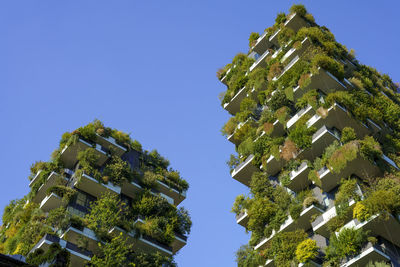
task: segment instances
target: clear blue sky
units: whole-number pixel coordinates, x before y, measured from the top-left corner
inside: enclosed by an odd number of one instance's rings
[[[189,182],[191,186],[183,205],[190,210],[194,224],[188,243],[175,258],[180,266],[234,266],[234,251],[249,238],[242,227],[236,225],[230,208],[236,195],[247,192],[246,188],[231,178],[225,162],[235,148],[220,135],[219,129],[230,116],[220,106],[217,95],[226,88],[216,79],[215,73],[218,68],[230,62],[237,52],[247,51],[249,34],[253,31],[261,32],[273,23],[278,11],[288,11],[293,1],[246,1],[240,0],[204,1],[102,1],[98,0],[74,1],[22,1],[0,1],[0,91],[1,139],[0,166],[1,171],[0,210],[12,199],[19,198],[28,192],[29,165],[37,160],[48,160],[63,132],[72,130],[97,118],[109,126],[129,132],[148,149],[157,148]],[[359,60],[391,76],[395,82],[400,81],[399,54],[400,23],[398,12],[400,8],[398,1],[315,1],[303,2],[319,24],[328,26],[335,35],[338,41],[355,50]]]

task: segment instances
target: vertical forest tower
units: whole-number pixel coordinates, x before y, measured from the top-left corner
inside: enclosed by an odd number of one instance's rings
[[[241,247],[237,253],[238,266],[400,266],[400,172],[400,99],[397,86],[388,75],[383,75],[373,68],[362,64],[355,59],[354,53],[337,42],[328,28],[316,24],[312,15],[301,5],[293,5],[289,14],[278,13],[274,25],[261,34],[251,33],[249,40],[249,53],[236,55],[231,63],[218,71],[217,76],[228,88],[221,97],[222,107],[232,115],[221,131],[234,146],[238,155],[232,155],[228,163],[232,177],[250,189],[249,195],[238,195],[232,208],[238,223],[251,233],[249,244]]]
[[[191,226],[191,221],[187,211],[176,207],[185,199],[188,183],[180,177],[179,172],[169,169],[169,162],[155,151],[145,151],[138,142],[131,139],[128,134],[104,126],[101,122],[97,120],[72,132],[63,134],[59,147],[53,154],[50,162],[36,162],[31,168],[30,193],[22,199],[12,201],[5,209],[3,216],[3,225],[0,232],[0,249],[2,253],[25,255],[28,263],[34,265],[48,266],[52,264],[56,266],[117,266],[174,266],[173,257],[186,243]]]

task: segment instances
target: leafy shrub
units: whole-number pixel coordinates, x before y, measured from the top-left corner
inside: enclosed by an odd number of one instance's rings
[[[290,267],[292,263],[296,262],[296,252],[297,246],[307,238],[307,234],[302,230],[297,230],[293,232],[283,232],[276,234],[271,241],[270,246],[266,251],[267,258],[274,259],[276,265],[279,266]]]
[[[245,123],[240,126],[242,127],[238,127],[235,132],[234,136],[234,140],[238,142],[241,142],[245,140],[246,138],[251,137],[255,134],[255,130],[253,126],[253,122],[254,121],[250,120]]]
[[[237,150],[239,154],[240,155],[244,157],[248,157],[249,155],[253,153],[253,147],[254,143],[252,138],[250,137],[249,137],[241,143],[240,144],[237,149]]]
[[[279,13],[278,13],[276,18],[275,19],[275,24],[278,25],[282,24],[283,23],[287,20],[286,15],[285,13],[281,12]]]
[[[122,209],[126,204],[118,199],[118,197],[110,194],[104,194],[103,196],[91,204],[91,212],[86,215],[87,224],[90,229],[92,229],[101,240],[106,240],[108,236],[108,232],[115,226],[121,226],[125,225],[126,229],[128,224],[124,219],[122,215],[123,209]]]
[[[362,222],[369,219],[371,216],[371,214],[369,214],[368,210],[364,205],[362,202],[357,202],[354,208],[353,209],[353,218],[355,218],[359,221]]]
[[[111,179],[114,185],[121,185],[125,182],[131,182],[133,178],[133,177],[130,166],[129,165],[126,161],[123,161],[120,157],[114,156],[113,156],[110,161],[105,167],[103,172],[103,176],[107,176],[111,177]]]
[[[296,108],[304,108],[308,106],[309,105],[316,109],[317,107],[318,101],[317,103],[317,98],[319,95],[317,91],[318,90],[313,89],[302,95],[302,97],[297,100],[296,104]],[[299,82],[300,84],[300,81]]]
[[[240,112],[236,114],[236,117],[238,121],[243,122],[252,115],[254,111],[257,106],[257,104],[253,99],[249,98],[244,98],[240,105]]]
[[[315,258],[318,254],[318,247],[315,240],[309,239],[310,238],[306,239],[300,243],[298,245],[296,249],[296,257],[298,261],[302,263],[306,263],[307,261]]]
[[[342,129],[341,142],[343,143],[347,143],[356,139],[356,135],[354,129],[350,127],[345,127]]]
[[[150,171],[145,171],[147,172],[144,172],[143,176],[141,180],[141,181],[146,188],[152,188],[157,187],[157,180],[163,181],[163,176],[154,172]]]
[[[280,46],[282,46],[289,42],[293,37],[294,39],[295,34],[294,30],[290,28],[286,27],[282,27],[280,32],[278,34],[278,42]]]
[[[116,236],[110,240],[110,242],[103,244],[99,242],[98,244],[100,252],[99,255],[94,255],[90,261],[90,265],[95,267],[110,266],[129,266],[130,259],[127,256],[133,252],[132,245],[128,243],[122,234]]]
[[[311,80],[311,75],[309,73],[305,73],[301,75],[298,81],[298,84],[300,88],[305,89],[309,84],[310,86]]]
[[[250,48],[254,46],[255,44],[255,43],[260,36],[260,34],[255,32],[252,32],[249,37],[249,46]]]
[[[221,130],[221,131],[224,136],[228,136],[234,133],[235,130],[237,126],[237,122],[235,117],[231,117],[228,121],[223,127]]]
[[[39,265],[47,263],[52,263],[54,259],[55,260],[57,265],[54,264],[54,266],[69,266],[70,257],[70,253],[64,248],[63,250],[61,247],[58,243],[52,243],[49,248],[46,252],[44,250],[40,249],[35,250],[34,252],[30,253],[26,259],[26,262],[32,265],[38,266]]]
[[[303,205],[300,203],[298,204],[294,204],[289,207],[289,213],[293,220],[297,220],[300,216],[301,213],[303,209]]]
[[[383,190],[379,189],[371,193],[363,202],[363,203],[367,209],[369,214],[375,214],[379,213],[384,214],[397,214],[400,210],[400,196],[393,190]]]
[[[258,91],[259,90],[266,89],[267,87],[267,79],[268,73],[266,69],[264,68],[255,68],[248,76],[248,80],[246,86],[246,88],[252,89],[252,88]]]
[[[279,62],[274,62],[270,67],[268,75],[268,80],[271,81],[272,81],[273,78],[278,76],[282,73],[283,69],[283,67],[281,63]]]
[[[365,140],[360,141],[360,152],[362,156],[363,157],[373,162],[377,159],[378,159],[382,156],[382,152],[380,144],[371,136],[367,136],[363,139]]]
[[[232,154],[231,154],[229,159],[226,163],[228,166],[230,170],[231,173],[240,163],[240,161],[238,157]]]
[[[250,190],[254,197],[257,198],[273,198],[274,193],[275,191],[271,184],[270,184],[268,175],[266,173],[260,172],[254,172],[251,178],[250,185]]]
[[[295,143],[292,141],[288,139],[286,139],[283,146],[281,150],[281,154],[280,155],[284,160],[289,161],[289,160],[294,158],[296,155],[298,151],[298,149]]]
[[[342,65],[330,57],[322,54],[318,54],[313,58],[312,63],[311,63],[314,68],[320,67],[326,70],[331,73],[335,76],[340,80],[343,80],[344,76],[344,69],[343,65]]]
[[[235,199],[235,201],[232,207],[231,211],[237,215],[239,214],[246,209],[248,200],[244,195],[238,195]]]
[[[347,228],[343,228],[339,233],[337,238],[335,234],[331,234],[330,243],[327,249],[326,258],[334,257],[340,259],[350,256],[357,255],[360,251],[362,247],[362,244],[366,242],[367,238],[366,233],[361,229]]]
[[[286,96],[284,92],[280,90],[277,90],[271,98],[269,102],[268,101],[268,106],[271,110],[275,111],[284,106],[288,106],[290,103]]]
[[[310,147],[312,143],[312,135],[315,133],[316,129],[315,127],[308,127],[306,123],[307,119],[308,121],[308,116],[303,116],[296,124],[294,129],[290,132],[288,136],[290,140],[291,140],[295,143],[298,148],[303,149]]]
[[[254,250],[251,246],[247,245],[242,245],[236,253],[236,258],[237,266],[239,267],[243,267],[258,266],[262,264],[264,260],[257,251]]]
[[[35,163],[31,165],[30,170],[32,175],[36,175],[38,172],[38,171],[43,169],[47,167],[47,162],[40,161],[36,161]],[[33,176],[32,176],[30,180],[34,179],[33,178]]]
[[[99,156],[94,148],[88,148],[88,149],[78,152],[77,158],[79,162],[79,164],[83,172],[85,172],[87,175],[91,176],[100,182],[102,182],[101,178],[101,174],[97,167],[96,167]]]
[[[186,191],[189,189],[189,185],[187,181],[181,177],[179,172],[175,170],[169,169],[171,170],[163,172],[165,173],[165,174],[162,181],[165,183],[169,186],[175,189],[180,192]]]
[[[303,202],[303,206],[306,208],[319,203],[317,199],[316,198],[312,196],[309,196],[305,198]]]
[[[307,11],[304,5],[300,4],[295,4],[291,6],[290,10],[289,10],[291,14],[295,13],[303,17],[307,14]]]
[[[308,13],[305,15],[304,14],[304,18],[311,23],[315,23],[315,20],[312,14]]]
[[[277,206],[268,199],[256,198],[251,201],[251,205],[249,205],[248,210],[249,219],[248,224],[248,230],[251,231],[263,232],[266,225],[270,223],[275,214],[277,210]]]
[[[347,166],[347,163],[357,158],[358,147],[357,142],[353,141],[344,145],[331,154],[333,155],[328,159],[328,164],[331,168],[333,173],[338,173]]]
[[[283,124],[285,124],[289,114],[289,109],[285,106],[282,107],[277,110],[276,109],[275,115],[280,123]]]
[[[63,198],[64,201],[67,202],[71,199],[76,192],[74,189],[61,185],[55,185],[57,186],[53,186],[47,189],[47,195],[49,195],[52,193],[53,193]]]
[[[356,201],[359,201],[361,197],[360,196],[357,192],[358,187],[357,184],[357,180],[355,179],[342,179],[340,183],[340,187],[335,195],[335,199],[336,203],[344,203],[349,202],[351,198],[352,199]]]

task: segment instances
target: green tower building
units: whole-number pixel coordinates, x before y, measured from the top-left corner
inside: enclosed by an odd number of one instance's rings
[[[397,88],[388,75],[383,75],[373,68],[362,64],[355,59],[354,53],[338,42],[327,27],[318,25],[302,5],[293,5],[289,14],[279,13],[273,26],[268,28],[262,34],[252,33],[249,39],[249,51],[235,56],[232,62],[217,72],[217,76],[228,88],[221,97],[222,107],[232,115],[221,131],[235,146],[237,155],[231,155],[229,162],[232,177],[249,188],[249,195],[239,195],[232,208],[238,223],[251,233],[249,244],[241,247],[237,253],[238,266],[368,266],[400,266],[400,176],[398,166],[400,162],[400,99]]]
[[[169,168],[169,162],[154,150],[150,152],[142,149],[140,143],[131,139],[128,134],[104,126],[101,122],[96,121],[62,136],[59,148],[53,152],[50,162],[37,162],[31,166],[30,193],[22,199],[12,201],[5,209],[3,216],[3,225],[0,232],[0,249],[2,253],[24,255],[28,264],[46,266],[123,266],[174,266],[173,255],[186,245],[192,222],[186,209],[176,207],[185,199],[188,184],[177,171]]]

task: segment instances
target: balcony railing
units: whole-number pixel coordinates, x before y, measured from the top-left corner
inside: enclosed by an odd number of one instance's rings
[[[368,242],[361,250],[359,254],[356,256],[347,259],[342,261],[341,267],[347,267],[366,266],[370,262],[385,262],[390,261],[390,257],[386,254],[391,252],[389,250],[383,246],[378,244],[374,245],[370,242]]]
[[[77,161],[77,156],[79,151],[81,151],[85,150],[89,148],[94,148],[98,155],[97,165],[99,166],[103,165],[108,158],[109,154],[109,150],[99,144],[88,141],[81,138],[80,138],[74,143],[64,147],[60,153],[60,157],[66,167],[72,169],[75,165]]]
[[[90,261],[90,260],[93,255],[93,253],[87,250],[83,249],[72,243],[64,240],[54,235],[50,234],[45,234],[41,240],[37,243],[29,253],[31,253],[40,248],[46,250],[50,247],[51,244],[55,243],[59,244],[62,248],[66,248],[71,254],[71,262],[72,266],[83,266],[86,261]]]
[[[287,220],[281,225],[279,230],[278,232],[282,232],[293,231],[297,229],[303,229],[306,231],[313,227],[312,226],[310,222],[310,219],[317,214],[322,213],[323,211],[315,205],[311,205],[303,210],[300,214],[299,218],[295,219],[297,220],[292,219],[290,215],[289,215]],[[277,232],[274,230],[270,236],[265,238],[254,247],[255,250],[262,249],[264,249],[267,245],[270,240],[274,237]]]
[[[290,180],[290,184],[286,186],[291,190],[295,192],[298,192],[302,190],[310,184],[310,180],[308,178],[309,169],[306,161],[305,161],[301,163],[301,164],[297,169],[290,172],[289,176]]]
[[[248,210],[244,210],[242,211],[238,214],[235,216],[237,224],[238,224],[244,227],[247,227],[247,225],[249,218],[247,211]]]

